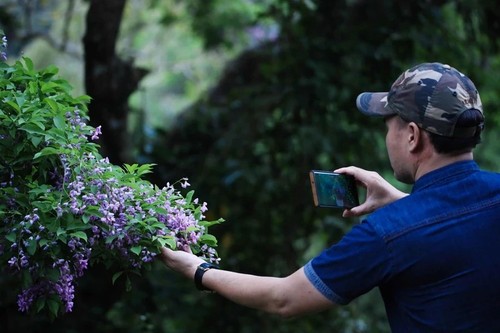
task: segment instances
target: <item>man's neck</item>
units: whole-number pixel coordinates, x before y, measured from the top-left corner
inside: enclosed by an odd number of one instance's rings
[[[430,172],[445,166],[458,162],[462,161],[473,160],[473,152],[468,152],[455,155],[443,154],[439,154],[435,152],[430,157],[423,160],[418,165],[415,175],[415,181],[424,175]]]

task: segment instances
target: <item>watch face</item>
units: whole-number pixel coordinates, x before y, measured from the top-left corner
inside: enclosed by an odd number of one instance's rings
[[[213,268],[218,268],[218,266],[214,264],[206,262],[201,264],[197,267],[203,268],[201,269],[207,270]]]

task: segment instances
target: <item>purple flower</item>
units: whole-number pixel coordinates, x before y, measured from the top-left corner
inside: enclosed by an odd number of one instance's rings
[[[74,292],[73,277],[69,268],[69,265],[67,261],[63,261],[59,268],[60,274],[60,278],[55,284],[54,288],[56,292],[59,296],[65,306],[65,312],[71,312],[73,307]]]
[[[102,133],[101,130],[101,126],[97,126],[99,127],[96,127],[93,133],[92,132],[91,140],[95,140],[94,141],[99,139],[99,135],[103,134]]]
[[[8,263],[11,268],[15,268],[15,269],[19,270],[18,259],[17,257],[12,257],[12,258],[8,260]]]
[[[7,45],[8,45],[6,36],[3,36],[1,40],[2,42],[1,46],[3,49],[7,49]],[[7,59],[7,53],[3,51],[1,51],[0,54],[0,58],[2,61],[6,61]]]
[[[184,188],[186,188],[190,186],[190,185],[187,180],[189,179],[185,178],[181,179],[184,181],[181,183],[181,187]]]
[[[23,312],[27,312],[35,300],[42,296],[48,295],[53,293],[54,284],[52,282],[44,280],[44,281],[39,282],[28,288],[23,290],[18,296],[17,304],[18,304],[19,311]]]
[[[23,312],[27,312],[29,309],[34,300],[34,299],[38,297],[37,294],[38,294],[37,289],[36,287],[32,287],[22,291],[22,292],[18,297],[18,305],[19,311]]]

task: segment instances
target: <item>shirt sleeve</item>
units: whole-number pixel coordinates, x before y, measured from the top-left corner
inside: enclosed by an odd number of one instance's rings
[[[336,244],[325,250],[306,264],[304,270],[308,279],[323,295],[336,304],[347,304],[355,298],[369,291],[383,282],[390,275],[390,256],[385,243],[369,223],[364,222],[355,226]]]

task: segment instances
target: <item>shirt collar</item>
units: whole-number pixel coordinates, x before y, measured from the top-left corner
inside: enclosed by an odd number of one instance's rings
[[[479,170],[479,167],[475,161],[471,160],[467,160],[453,163],[437,169],[427,173],[418,179],[413,186],[412,193],[416,192],[440,182],[444,181],[448,179],[453,178],[460,174]]]

